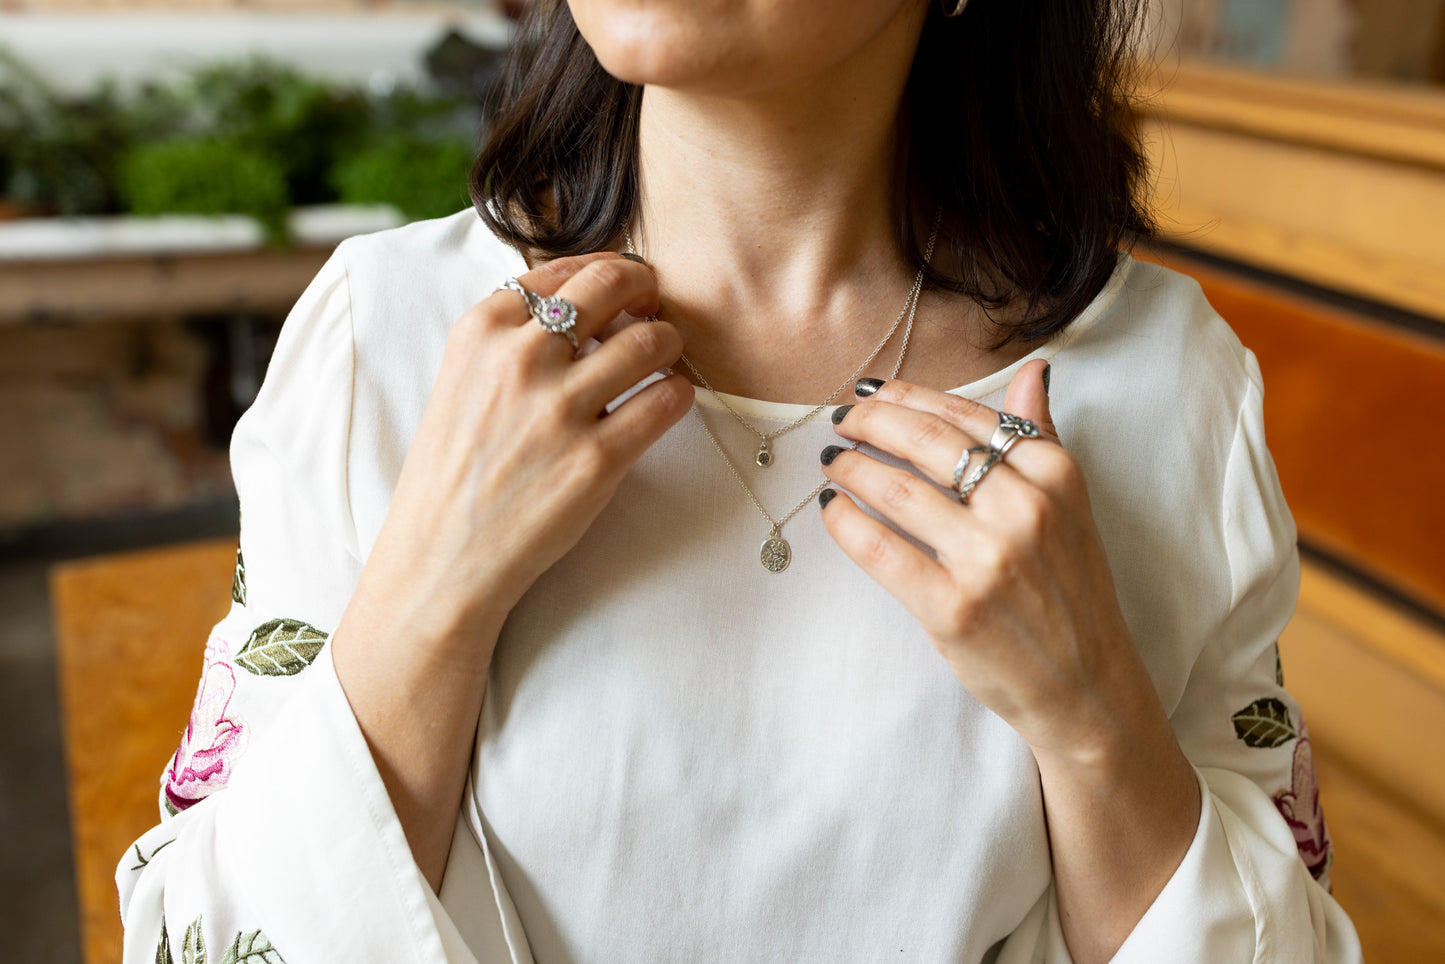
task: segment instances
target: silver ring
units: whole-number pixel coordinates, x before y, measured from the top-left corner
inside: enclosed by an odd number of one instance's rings
[[[984,453],[991,450],[985,445],[977,445],[964,449],[955,466],[952,481],[952,488],[957,492],[961,491],[961,487],[966,469],[973,455],[977,453]]]
[[[1002,459],[1020,438],[1039,438],[1040,431],[1036,424],[1029,420],[1005,412],[999,411],[999,425],[995,430],[989,442],[989,448],[998,453],[998,459]]]
[[[987,457],[956,487],[960,503],[967,506],[973,492],[987,474],[1001,459],[1001,455],[997,450],[987,446],[975,446],[965,451],[965,458],[975,452],[985,452]]]
[[[554,333],[564,335],[574,350],[578,349],[579,343],[574,329],[577,313],[575,305],[567,299],[555,296],[543,297],[524,288],[516,277],[508,279],[495,290],[514,290],[522,295],[530,314],[544,330]]]

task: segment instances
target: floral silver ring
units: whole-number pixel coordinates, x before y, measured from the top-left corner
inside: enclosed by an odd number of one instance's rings
[[[525,289],[516,277],[508,279],[495,290],[513,290],[522,295],[525,301],[530,315],[544,330],[565,336],[574,350],[580,346],[574,329],[577,316],[576,306],[567,299],[556,296],[544,297]]]
[[[1020,438],[1027,438],[1031,439],[1040,437],[1040,431],[1037,425],[1031,421],[1012,414],[999,411],[999,424],[988,443],[989,448],[997,452],[997,456],[1000,461]]]

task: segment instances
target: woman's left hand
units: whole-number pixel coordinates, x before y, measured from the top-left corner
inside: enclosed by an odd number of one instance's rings
[[[988,443],[999,422],[997,411],[960,397],[893,379],[849,410],[835,429],[842,437],[867,444],[910,462],[943,491],[904,468],[897,468],[847,448],[824,467],[829,479],[935,550],[935,560],[841,494],[825,504],[824,524],[843,550],[917,617],[958,679],[975,697],[1012,726],[1039,754],[1085,762],[1120,751],[1133,707],[1157,719],[1157,697],[1125,625],[1079,463],[1062,447],[1050,416],[1041,360],[1024,365],[1008,387],[1004,410],[1035,422],[1039,438],[1021,438],[977,486],[966,507],[951,490],[954,467],[965,448]]]

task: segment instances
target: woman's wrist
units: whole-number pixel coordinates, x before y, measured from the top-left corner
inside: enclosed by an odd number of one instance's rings
[[[1105,961],[1112,957],[1177,870],[1196,834],[1202,803],[1198,780],[1146,675],[1145,687],[1119,691],[1104,722],[1087,724],[1087,737],[1058,749],[1033,749],[1039,769],[1061,924],[1071,953],[1076,962]]]

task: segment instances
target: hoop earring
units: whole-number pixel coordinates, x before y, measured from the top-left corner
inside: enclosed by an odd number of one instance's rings
[[[942,11],[944,16],[948,18],[953,18],[958,16],[963,12],[969,1],[970,0],[942,0]]]

